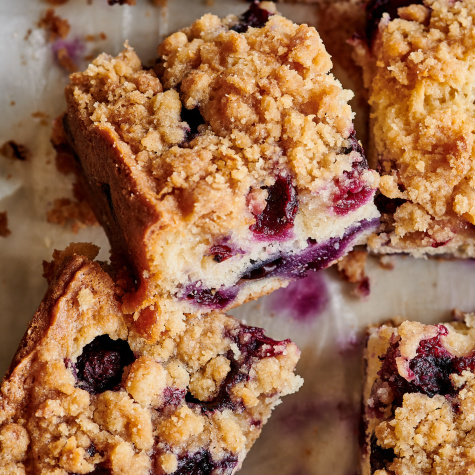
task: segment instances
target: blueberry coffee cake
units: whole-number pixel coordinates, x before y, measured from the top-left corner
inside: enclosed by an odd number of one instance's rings
[[[465,257],[475,257],[475,177],[474,146],[475,115],[474,96],[475,39],[473,32],[475,5],[474,1],[432,0],[417,1],[405,0],[390,1],[372,0],[367,4],[366,40],[355,40],[355,57],[363,69],[365,84],[369,92],[371,137],[370,162],[381,174],[380,193],[376,198],[376,203],[382,214],[382,231],[370,239],[370,245],[374,251],[384,253],[405,252],[417,256],[443,254]]]
[[[372,200],[379,176],[369,169],[352,124],[353,114],[347,102],[351,96],[330,73],[332,64],[315,28],[295,24],[276,13],[274,3],[256,1],[245,14],[221,19],[209,13],[185,29],[169,36],[158,48],[159,57],[153,69],[145,68],[130,46],[115,58],[103,53],[82,73],[73,74],[66,90],[68,109],[63,121],[68,140],[80,161],[95,211],[106,230],[115,253],[127,257],[141,285],[137,294],[143,304],[158,291],[191,312],[230,308],[274,290],[311,271],[327,267],[367,237],[379,223],[379,214]]]
[[[243,325],[233,318],[214,311],[203,317],[190,316],[185,327],[181,321],[158,321],[152,307],[137,320],[121,312],[119,301],[122,292],[99,264],[74,253],[74,247],[57,254],[55,262],[49,267],[50,287],[25,336],[1,385],[0,406],[0,474],[89,474],[146,475],[232,474],[237,471],[280,397],[296,391],[302,380],[292,372],[299,357],[299,350],[290,340],[276,341],[266,337],[260,329]],[[79,251],[87,254],[91,251],[83,246]]]
[[[465,314],[464,321],[435,325],[424,325],[420,323],[406,321],[397,326],[389,324],[370,330],[365,356],[366,370],[363,405],[364,409],[365,439],[362,460],[362,475],[409,474],[475,474],[474,433],[475,429],[475,314]]]

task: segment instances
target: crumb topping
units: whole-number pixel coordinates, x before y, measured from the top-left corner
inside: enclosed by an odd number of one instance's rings
[[[367,458],[374,474],[402,474],[414,471],[414,466],[420,474],[447,473],[471,473],[475,468],[475,457],[473,453],[473,439],[470,435],[475,425],[475,383],[474,366],[475,334],[472,315],[464,314],[465,321],[441,325],[425,325],[415,322],[404,322],[396,328],[384,326],[371,334],[367,352],[367,382],[365,415],[370,452]]]
[[[474,103],[473,70],[475,62],[473,27],[475,15],[475,5],[469,1],[428,0],[422,5],[412,5],[398,9],[398,18],[391,19],[384,13],[371,48],[360,46],[357,51],[358,60],[363,67],[366,85],[370,92],[374,160],[381,174],[380,190],[383,195],[397,201],[397,210],[389,219],[390,242],[395,246],[417,244],[434,248],[445,244],[459,233],[470,231],[475,221]]]
[[[250,191],[273,186],[278,176],[290,177],[298,192],[318,201],[319,196],[337,195],[340,185],[348,182],[353,166],[361,167],[361,182],[370,189],[376,186],[376,173],[365,169],[364,157],[352,149],[353,139],[352,113],[347,101],[352,97],[329,72],[332,64],[315,29],[304,25],[297,25],[277,14],[271,16],[264,26],[239,33],[233,30],[238,18],[231,15],[224,20],[208,13],[189,27],[166,38],[159,48],[160,61],[153,71],[144,69],[132,49],[128,48],[116,58],[100,55],[85,72],[72,75],[69,90],[77,107],[93,124],[113,130],[121,140],[120,149],[132,153],[138,168],[153,176],[155,188],[164,213],[194,223],[214,234],[226,232],[246,220],[247,227],[255,221],[246,198]],[[321,198],[323,207],[329,201]],[[212,203],[220,203],[219,209]]]
[[[302,382],[293,372],[300,353],[291,341],[277,342],[258,335],[258,340],[249,340],[249,351],[238,335],[255,331],[218,312],[199,318],[190,318],[188,327],[154,332],[154,339],[142,331],[141,321],[121,312],[115,287],[107,274],[97,265],[80,258],[68,257],[69,252],[56,257],[66,259],[76,268],[64,281],[56,280],[56,284],[65,286],[62,293],[41,318],[53,319],[29,353],[20,360],[1,385],[0,412],[0,472],[5,473],[87,473],[106,468],[108,473],[126,475],[149,474],[151,468],[171,474],[180,467],[193,467],[202,463],[217,467],[234,467],[242,461],[280,397],[298,389]],[[98,378],[111,373],[122,375],[120,383],[111,389],[93,385]],[[105,350],[90,343],[106,337],[115,350]],[[124,344],[133,359],[116,359],[124,351]],[[263,338],[266,343],[259,354],[258,347]],[[87,377],[91,384],[86,385],[81,381]],[[62,273],[72,272],[63,266]],[[236,337],[242,350],[236,348]]]

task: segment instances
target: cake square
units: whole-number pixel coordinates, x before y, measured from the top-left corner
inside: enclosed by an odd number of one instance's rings
[[[234,307],[283,286],[311,271],[329,266],[365,238],[379,224],[379,214],[372,200],[379,176],[369,169],[352,124],[353,114],[347,102],[352,97],[330,73],[331,61],[315,28],[295,24],[276,13],[273,3],[254,2],[245,14],[222,19],[208,13],[190,27],[169,36],[158,48],[159,56],[154,69],[144,67],[130,46],[115,58],[103,53],[84,72],[72,75],[66,93],[68,108],[63,122],[67,137],[79,160],[95,212],[105,228],[115,254],[127,257],[139,283],[134,306],[147,306],[149,298],[158,293],[177,302],[187,313]]]
[[[418,257],[443,254],[461,257],[475,257],[475,230],[474,131],[473,70],[475,63],[473,28],[475,5],[472,1],[432,0],[416,1],[404,0],[395,2],[372,0],[367,5],[366,39],[354,39],[356,60],[362,66],[365,84],[368,90],[371,112],[369,162],[381,174],[380,193],[375,200],[382,214],[382,230],[369,240],[370,249],[379,253],[408,253]]]
[[[474,439],[475,415],[475,315],[465,314],[465,320],[437,325],[428,325],[407,321],[395,326],[389,324],[370,329],[365,355],[366,376],[363,400],[363,417],[365,436],[362,458],[362,475],[377,474],[459,474],[475,473]]]
[[[55,263],[49,268],[50,286],[1,384],[0,405],[0,472],[4,474],[32,473],[126,475],[213,473],[229,475],[237,471],[280,397],[296,391],[303,381],[293,373],[300,353],[290,340],[276,341],[266,337],[260,329],[247,326],[221,313],[213,312],[201,317],[189,316],[184,326],[181,314],[176,321],[160,322],[152,307],[138,320],[122,312],[120,302],[123,291],[99,265],[81,254],[95,255],[94,248],[75,245],[56,255]]]

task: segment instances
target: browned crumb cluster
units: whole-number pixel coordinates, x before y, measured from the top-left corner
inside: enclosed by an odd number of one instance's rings
[[[237,469],[281,396],[296,391],[302,381],[292,372],[300,354],[291,341],[279,342],[264,340],[262,350],[246,353],[246,344],[254,331],[225,315],[214,312],[203,318],[190,318],[186,326],[179,320],[162,321],[156,308],[151,308],[137,320],[121,312],[116,287],[99,265],[75,254],[75,249],[68,249],[49,270],[50,277],[56,267],[56,276],[1,387],[0,410],[0,472],[7,473],[85,473],[106,470],[113,475],[148,475],[152,469],[163,474],[172,473],[192,458]],[[86,385],[77,365],[87,345],[106,334],[113,341],[120,340],[133,351],[133,361],[125,366],[119,388],[95,391]],[[214,398],[225,397],[224,402],[212,409]],[[233,377],[240,371],[244,371],[243,377]]]
[[[68,198],[59,198],[54,200],[53,204],[47,213],[47,220],[49,223],[56,224],[63,226],[69,225],[74,233],[78,232],[81,227],[88,226],[97,225],[97,221],[95,216],[87,201],[83,200],[79,201]]]
[[[8,227],[8,216],[6,211],[4,212],[0,212],[0,236],[3,237],[8,237],[11,233],[10,229]]]
[[[13,140],[9,140],[3,144],[0,148],[0,154],[8,158],[23,161],[28,160],[31,156],[31,152],[27,146],[20,144]]]
[[[62,18],[56,14],[54,8],[49,8],[45,13],[43,17],[39,20],[38,26],[46,30],[48,34],[48,38],[50,42],[52,42],[58,39],[64,39],[69,33],[70,29],[70,25],[68,20]]]

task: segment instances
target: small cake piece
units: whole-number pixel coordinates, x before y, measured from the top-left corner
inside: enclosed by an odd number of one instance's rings
[[[362,457],[362,474],[390,475],[425,474],[470,474],[475,472],[475,314],[465,314],[465,321],[455,322],[438,325],[424,325],[420,323],[406,321],[397,326],[385,325],[370,330],[365,356],[366,378],[363,403],[366,434]]]
[[[418,257],[439,254],[466,257],[475,257],[475,112],[474,95],[475,39],[472,26],[475,18],[475,2],[466,0],[417,1],[405,0],[371,0],[367,6],[367,41],[355,40],[355,57],[363,69],[365,85],[368,89],[371,112],[370,132],[371,136],[370,162],[381,174],[380,193],[376,198],[376,203],[382,214],[382,230],[368,242],[373,251],[381,253],[406,252]]]
[[[152,307],[137,320],[122,313],[119,298],[121,293],[107,273],[96,263],[70,249],[58,255],[49,289],[25,336],[1,386],[0,405],[0,474],[96,474],[137,475],[234,474],[240,467],[244,458],[281,396],[297,391],[302,379],[292,373],[300,354],[297,348],[290,340],[276,341],[266,337],[260,329],[246,326],[221,313],[213,312],[203,317],[188,317],[186,328],[182,322],[158,321]]]
[[[145,299],[159,291],[181,303],[187,312],[229,308],[283,286],[295,279],[333,263],[360,242],[379,224],[379,214],[373,202],[378,175],[369,169],[352,124],[353,114],[347,102],[351,96],[330,73],[331,62],[315,29],[304,25],[299,26],[274,13],[273,3],[255,3],[240,17],[230,16],[222,20],[208,13],[191,26],[168,37],[159,47],[159,60],[154,70],[144,68],[130,47],[114,58],[103,53],[83,73],[73,74],[66,90],[68,110],[63,123],[70,142],[80,160],[98,218],[105,227],[115,252],[123,253],[134,268],[141,285],[139,294]]]

